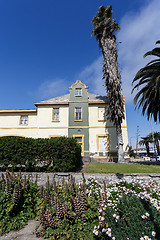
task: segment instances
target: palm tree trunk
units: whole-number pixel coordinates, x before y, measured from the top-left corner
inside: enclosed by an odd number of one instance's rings
[[[109,99],[109,105],[107,113],[109,119],[116,127],[117,136],[118,150],[118,162],[122,163],[126,161],[124,160],[123,145],[122,133],[121,124],[124,117],[124,113],[123,98],[121,91],[121,78],[118,69],[117,53],[116,44],[115,42],[116,38],[112,36],[107,38],[103,36],[101,40],[102,52],[104,58],[103,73],[103,79],[105,79],[105,83],[107,92],[107,95]]]
[[[145,145],[146,145],[147,156],[151,155],[150,154],[149,147],[149,143],[147,141]]]
[[[122,134],[122,130],[120,126],[116,126],[117,137],[118,151],[118,162],[121,163],[125,163],[123,149],[123,141]]]

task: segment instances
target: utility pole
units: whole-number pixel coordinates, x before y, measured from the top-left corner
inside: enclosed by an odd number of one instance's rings
[[[139,140],[138,139],[140,135],[139,132],[139,126],[137,126],[136,139],[136,155],[137,157],[138,146]]]
[[[152,119],[150,118],[151,132],[153,140],[154,152],[155,157],[156,155],[156,162],[157,160],[157,156],[155,148],[155,143],[154,134],[152,126]]]

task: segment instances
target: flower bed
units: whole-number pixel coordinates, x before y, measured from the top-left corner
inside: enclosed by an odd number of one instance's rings
[[[1,233],[18,228],[25,224],[29,218],[35,217],[40,222],[35,231],[37,237],[49,238],[50,240],[57,239],[84,239],[130,240],[160,240],[160,186],[154,182],[146,185],[136,182],[119,181],[118,183],[107,186],[105,182],[101,186],[93,179],[86,180],[83,175],[83,181],[77,185],[73,176],[69,177],[68,181],[63,180],[61,185],[55,182],[51,185],[48,180],[45,187],[38,188],[36,184],[31,182],[27,179],[22,179],[20,174],[16,176],[8,172],[2,178],[0,182],[0,229]]]

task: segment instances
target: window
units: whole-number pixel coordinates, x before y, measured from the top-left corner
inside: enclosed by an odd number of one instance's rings
[[[75,121],[81,121],[82,119],[82,108],[80,107],[76,107],[75,110]]]
[[[76,88],[75,91],[75,96],[82,96],[82,89],[80,88]]]
[[[26,115],[22,115],[20,118],[20,125],[27,125],[28,123],[28,116]]]
[[[99,107],[98,110],[98,121],[105,121],[106,119],[106,111],[105,107]]]
[[[109,136],[107,135],[97,135],[97,150],[99,151],[106,152],[104,151],[109,151]]]
[[[59,121],[59,108],[53,108],[53,121]]]

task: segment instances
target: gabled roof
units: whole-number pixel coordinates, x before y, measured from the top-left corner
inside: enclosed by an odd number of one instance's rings
[[[67,94],[65,95],[53,98],[43,101],[42,101],[38,103],[35,104],[51,103],[68,103],[69,101],[70,94]]]
[[[36,107],[38,105],[48,105],[52,104],[50,105],[55,104],[69,104],[70,98],[70,94],[67,94],[65,95],[53,98],[43,101],[39,102],[40,103],[35,103]],[[104,103],[108,102],[107,99],[107,97],[106,96],[102,96],[90,93],[88,93],[88,102],[91,103]]]

